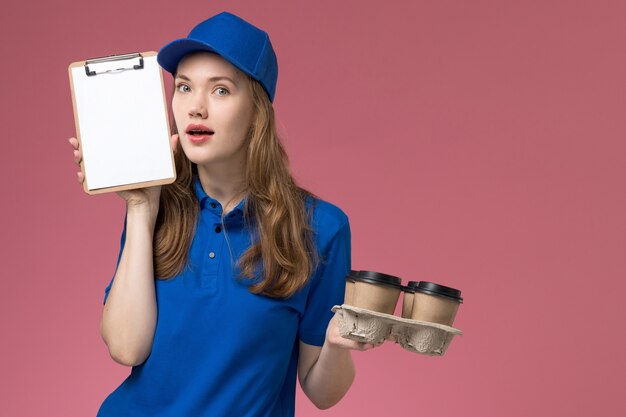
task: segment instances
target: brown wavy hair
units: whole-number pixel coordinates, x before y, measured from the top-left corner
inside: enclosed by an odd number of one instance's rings
[[[256,80],[247,77],[252,94],[255,114],[249,130],[246,155],[245,184],[239,197],[245,197],[244,210],[245,225],[249,228],[254,242],[238,259],[239,279],[250,279],[249,292],[277,298],[289,297],[304,286],[319,262],[310,223],[313,207],[306,208],[305,200],[316,196],[297,185],[288,168],[288,158],[276,131],[274,110],[267,94]],[[159,212],[156,223],[153,246],[155,275],[159,279],[169,279],[181,273],[187,265],[189,251],[198,219],[199,203],[193,188],[193,177],[197,172],[197,167],[183,153],[179,142],[175,158],[177,177],[176,182],[162,187]],[[173,133],[178,133],[173,122]]]

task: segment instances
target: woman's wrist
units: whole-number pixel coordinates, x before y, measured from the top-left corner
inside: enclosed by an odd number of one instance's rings
[[[127,204],[127,208],[126,212],[127,218],[127,222],[131,221],[134,222],[145,222],[153,228],[156,222],[158,211],[158,206],[156,209],[149,207],[149,204],[134,204],[130,203],[132,204]]]

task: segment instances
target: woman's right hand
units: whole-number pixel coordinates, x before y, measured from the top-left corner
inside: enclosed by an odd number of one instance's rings
[[[118,191],[117,194],[125,200],[127,205],[127,209],[147,209],[155,218],[159,208],[159,201],[161,186],[157,186],[147,187],[138,189]],[[78,140],[72,136],[68,141],[74,149],[74,162],[80,167],[82,159],[82,154]],[[178,134],[175,134],[170,137],[170,144],[175,153],[176,151],[178,139]],[[77,172],[77,181],[82,184],[84,181],[84,177],[82,170]]]

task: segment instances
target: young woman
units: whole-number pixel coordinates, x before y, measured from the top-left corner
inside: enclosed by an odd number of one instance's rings
[[[350,230],[347,216],[340,209],[297,186],[289,172],[286,155],[276,133],[272,103],[277,79],[276,57],[267,34],[237,16],[224,12],[197,25],[188,37],[171,42],[160,50],[157,61],[176,78],[172,104],[176,133],[170,139],[176,156],[177,180],[173,185],[119,192],[127,208],[117,269],[106,291],[100,331],[114,361],[133,367],[130,375],[103,403],[97,416],[277,416],[294,416],[296,374],[307,397],[321,410],[333,406],[344,396],[354,379],[354,368],[349,349],[365,350],[373,347],[341,338],[330,307],[343,301],[345,277],[350,269]],[[81,153],[76,138],[70,138],[76,163],[80,163]]]

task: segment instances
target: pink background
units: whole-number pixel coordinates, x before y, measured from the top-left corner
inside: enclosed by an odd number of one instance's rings
[[[4,191],[1,221],[3,271],[1,296],[0,414],[8,416],[94,416],[100,404],[130,371],[110,360],[98,329],[104,289],[114,270],[124,212],[123,201],[114,195],[88,197],[77,183],[68,138],[75,133],[67,71],[70,62],[109,54],[158,49],[168,41],[184,36],[200,20],[227,9],[268,30],[279,58],[280,72],[275,108],[294,174],[301,184],[343,208],[352,220],[354,269],[380,270],[410,280],[430,280],[462,289],[465,301],[454,324],[466,334],[454,340],[444,358],[412,354],[390,343],[370,352],[354,352],[358,378],[340,405],[320,412],[299,392],[297,416],[411,415],[432,416],[626,416],[623,398],[626,342],[623,330],[626,259],[625,133],[626,76],[624,7],[623,1],[275,1],[124,1],[41,1],[4,4],[0,17],[3,148],[0,180]]]

